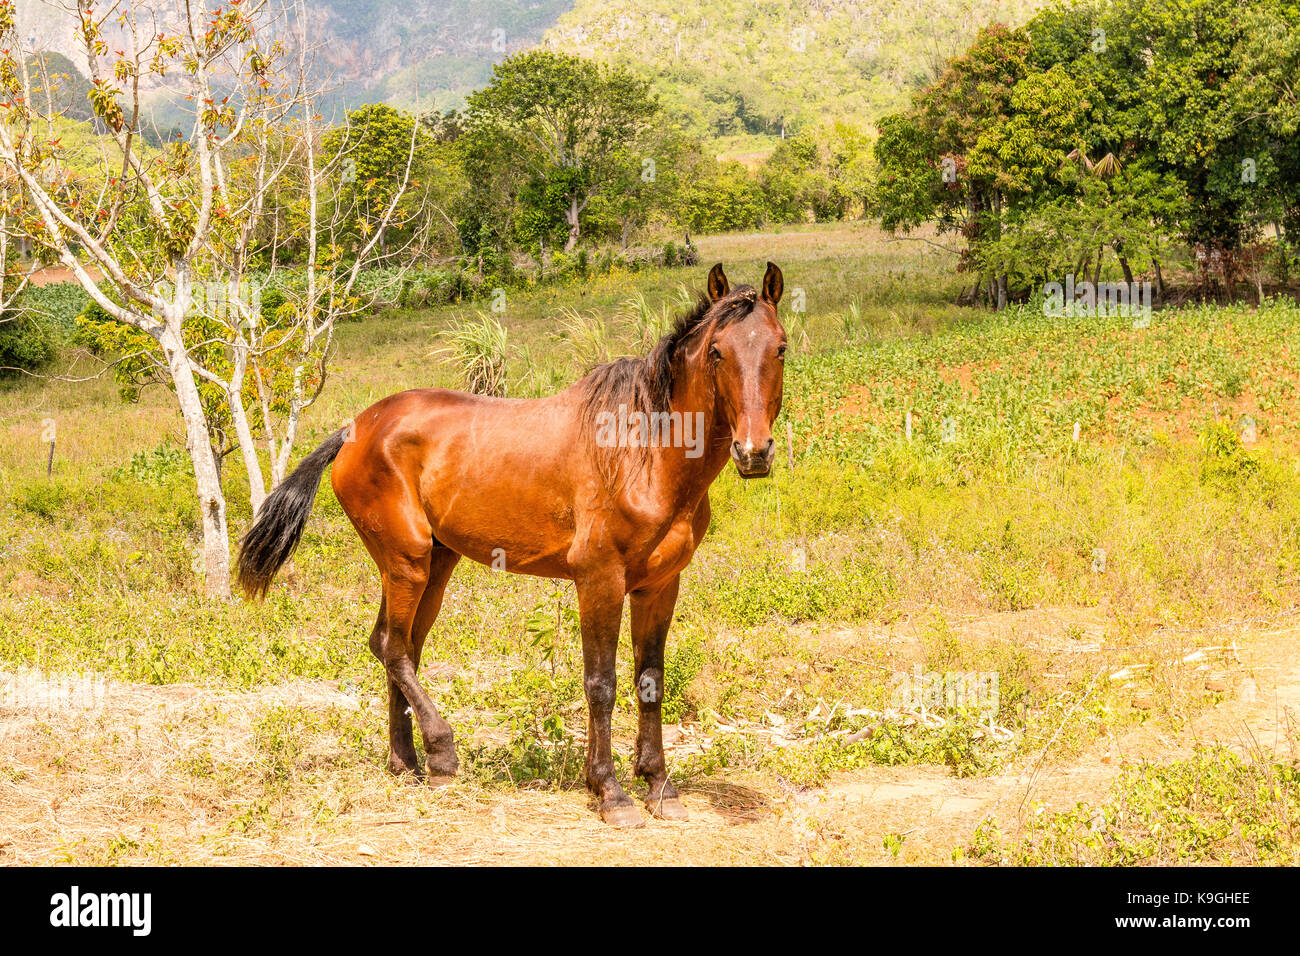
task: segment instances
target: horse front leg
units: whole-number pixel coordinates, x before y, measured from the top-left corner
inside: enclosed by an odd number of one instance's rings
[[[666,640],[677,598],[680,576],[676,574],[668,583],[655,590],[633,592],[631,596],[631,632],[634,650],[634,685],[639,713],[634,773],[644,778],[648,786],[646,806],[654,817],[665,820],[683,821],[689,818],[668,775],[662,745],[662,702],[664,691],[664,655]]]
[[[615,663],[625,589],[622,567],[596,569],[576,580],[584,662],[584,686],[589,713],[586,779],[588,788],[597,798],[599,815],[603,821],[617,827],[638,827],[644,824],[642,816],[615,776],[612,754],[611,730],[612,714],[616,696]]]

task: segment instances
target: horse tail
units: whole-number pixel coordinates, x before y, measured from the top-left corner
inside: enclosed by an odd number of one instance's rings
[[[276,573],[296,550],[314,503],[322,474],[339,453],[351,426],[347,426],[330,435],[319,447],[302,460],[290,476],[265,499],[255,522],[245,535],[241,543],[238,560],[238,582],[245,592],[256,598],[264,598]]]

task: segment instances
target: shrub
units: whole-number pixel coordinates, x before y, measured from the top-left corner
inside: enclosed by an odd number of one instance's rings
[[[29,311],[0,313],[0,376],[14,374],[15,370],[35,370],[48,362],[53,355],[58,336],[48,323]]]
[[[478,322],[465,321],[457,323],[440,334],[449,344],[438,349],[434,353],[448,356],[461,373],[468,391],[478,394],[504,396],[506,391],[506,330],[498,321],[480,312]]]

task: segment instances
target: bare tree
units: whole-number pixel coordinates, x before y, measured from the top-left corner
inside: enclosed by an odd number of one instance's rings
[[[16,35],[13,0],[0,0],[0,107],[0,174],[17,199],[6,206],[7,223],[68,269],[102,312],[139,333],[144,345],[136,355],[174,392],[183,421],[202,521],[206,593],[220,598],[230,594],[229,536],[215,432],[232,429],[248,478],[250,502],[255,513],[268,491],[254,431],[265,437],[272,488],[286,473],[303,411],[321,394],[336,320],[356,308],[354,290],[366,267],[399,254],[409,263],[418,229],[402,248],[383,253],[383,237],[394,222],[411,180],[418,123],[397,191],[360,247],[339,249],[348,211],[332,196],[346,172],[346,154],[323,156],[310,62],[306,5],[252,0],[210,8],[201,0],[120,0],[98,9],[87,0],[61,4],[85,57],[96,126],[93,162],[71,154],[62,141],[73,125],[34,95],[23,44]],[[265,321],[261,315],[260,292],[291,242],[305,253],[285,307]],[[148,106],[167,100],[186,117],[178,136],[160,142]],[[229,422],[215,423],[199,392],[203,383],[218,390]],[[306,211],[288,217],[279,206]]]

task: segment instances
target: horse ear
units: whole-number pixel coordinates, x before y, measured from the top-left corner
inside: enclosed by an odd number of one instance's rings
[[[723,271],[722,264],[718,263],[713,266],[708,275],[707,284],[708,295],[711,301],[716,302],[727,295],[730,291],[729,282]]]
[[[775,307],[779,302],[783,293],[783,276],[781,270],[773,263],[769,261],[762,285],[762,298]]]

